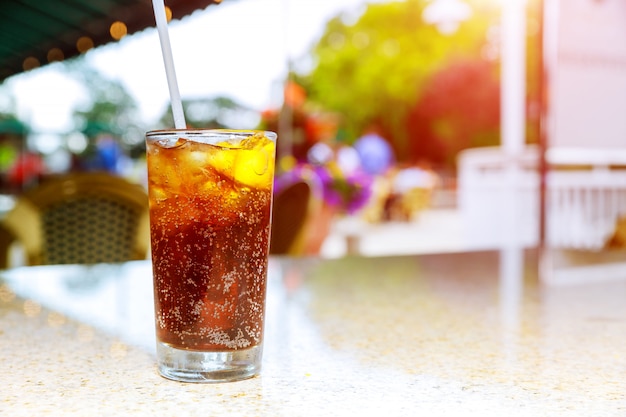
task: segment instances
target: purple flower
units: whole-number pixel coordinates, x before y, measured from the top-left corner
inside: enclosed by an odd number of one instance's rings
[[[278,176],[275,185],[275,190],[279,190],[286,184],[303,178],[307,178],[318,185],[318,193],[328,205],[335,207],[339,210],[349,214],[353,214],[366,205],[372,194],[372,190],[373,178],[363,171],[358,170],[346,175],[342,171],[333,161],[322,165],[306,164],[299,164],[290,170]]]

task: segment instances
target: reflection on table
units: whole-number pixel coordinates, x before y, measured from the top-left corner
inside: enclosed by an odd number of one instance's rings
[[[116,265],[29,267],[4,272],[0,284],[0,342],[8,369],[0,377],[5,398],[0,409],[33,415],[55,409],[74,416],[96,408],[104,415],[136,412],[143,414],[269,415],[354,415],[359,413],[395,415],[411,415],[423,410],[427,415],[603,415],[624,415],[626,356],[621,353],[626,335],[626,282],[619,280],[576,285],[542,286],[537,279],[537,255],[533,252],[491,251],[433,255],[371,258],[349,257],[335,260],[272,258],[270,267],[264,367],[261,377],[235,383],[212,385],[178,384],[157,376],[154,363],[151,271],[149,262],[139,261]]]

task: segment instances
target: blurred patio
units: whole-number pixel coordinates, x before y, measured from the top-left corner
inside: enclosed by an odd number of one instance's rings
[[[626,209],[623,138],[626,126],[618,113],[625,105],[623,66],[605,64],[623,61],[626,50],[613,40],[623,38],[623,23],[615,16],[603,31],[584,18],[589,12],[611,19],[620,5],[587,3],[585,11],[564,6],[559,19],[548,13],[545,29],[539,30],[545,12],[539,2],[510,1],[505,8],[476,1],[407,1],[400,16],[411,10],[418,17],[405,28],[406,42],[399,42],[398,33],[370,31],[366,19],[385,19],[387,5],[365,5],[354,14],[355,24],[328,25],[306,55],[319,63],[315,69],[301,70],[292,50],[282,52],[288,71],[275,87],[279,102],[253,109],[217,95],[183,100],[190,125],[233,128],[244,126],[234,114],[254,115],[255,127],[279,132],[277,174],[289,174],[305,165],[321,170],[334,187],[325,204],[336,203],[337,191],[348,194],[319,252],[324,258],[358,254],[369,256],[458,251],[498,247],[507,235],[527,248],[542,240],[560,247],[602,251]],[[133,114],[134,101],[116,102],[113,116],[101,110],[112,104],[110,96],[94,96],[91,110],[74,109],[75,126],[51,139],[51,132],[38,138],[36,129],[27,129],[19,136],[18,149],[41,153],[49,165],[47,175],[67,169],[98,169],[90,153],[111,155],[110,137],[121,142],[123,153],[113,172],[145,184],[143,157],[143,131],[172,124],[167,109],[159,121],[144,126]],[[399,171],[419,168],[451,180],[444,194],[436,190],[429,205],[421,208],[417,216],[399,220],[392,215],[366,221],[345,215],[368,198],[360,173],[389,180]],[[57,61],[42,39],[24,39],[29,45],[12,44],[6,36],[0,40],[16,49],[1,58],[0,80]],[[53,36],[64,61],[114,41],[107,30],[95,30],[88,49],[80,51],[63,41],[82,23],[67,17],[63,30]],[[193,2],[169,1],[175,21],[187,16],[188,25],[209,6],[223,2],[206,0]],[[474,60],[459,59],[453,53],[431,56],[415,46],[424,41],[453,52],[456,38],[466,40],[466,54]],[[137,1],[127,3],[147,10],[127,22],[127,36],[153,26],[150,6]],[[29,30],[11,22],[24,17],[20,0],[14,0],[5,21],[6,30]],[[443,69],[423,75],[417,68],[401,66],[414,54],[415,62],[434,62]],[[358,149],[358,142],[376,133],[385,147],[369,152]],[[85,85],[96,91],[123,87],[102,76]],[[44,26],[55,15],[47,4],[31,12]],[[209,7],[209,14],[227,14],[238,2],[226,0],[221,7]],[[6,120],[32,122],[7,104]],[[457,12],[433,18],[434,7],[448,4]],[[110,13],[98,24],[107,29],[124,16]],[[90,134],[88,127],[101,122],[115,130]],[[513,160],[520,166],[515,178],[506,177]],[[301,31],[294,21],[284,27],[285,33]],[[16,193],[26,188],[23,180],[5,193]],[[392,86],[403,83],[409,73],[413,83],[399,90]],[[560,27],[570,30],[555,43],[553,38]],[[518,196],[520,205],[506,203],[508,194]],[[101,1],[102,7],[125,3],[118,0]],[[563,58],[557,67],[554,60],[557,45]],[[384,149],[391,149],[393,157],[381,158]],[[543,71],[548,71],[552,83],[543,82]],[[390,101],[374,99],[372,89]],[[340,84],[349,97],[340,95],[335,86]],[[562,123],[541,125],[549,117]],[[353,60],[352,47],[360,49],[357,60]],[[97,14],[82,16],[87,20],[97,19]],[[362,77],[369,82],[349,84]],[[44,151],[33,145],[46,142]],[[261,48],[267,56],[274,48]],[[379,48],[372,40],[384,39]],[[406,188],[390,196],[396,199]],[[349,70],[351,77],[339,76]],[[596,57],[585,61],[576,57]],[[494,69],[503,70],[496,78]],[[552,101],[543,103],[544,94]],[[77,72],[88,72],[85,65]],[[64,151],[63,161],[56,155]]]
[[[377,224],[373,224],[352,218],[344,218],[337,221],[331,230],[321,249],[321,257],[334,258],[357,253],[368,256],[379,256],[430,253],[443,253],[475,249],[480,246],[474,245],[464,237],[464,232],[461,213],[455,208],[430,208],[423,211],[418,218],[407,222],[393,221]]]

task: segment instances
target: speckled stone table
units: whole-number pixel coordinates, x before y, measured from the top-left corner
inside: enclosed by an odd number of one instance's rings
[[[517,268],[503,265],[508,258],[497,251],[487,252],[376,258],[348,258],[331,260],[272,258],[270,271],[263,375],[248,380],[223,384],[182,384],[160,378],[155,370],[150,263],[141,261],[121,265],[69,266],[19,268],[0,274],[0,348],[3,370],[0,374],[0,414],[10,416],[67,415],[114,416],[124,415],[283,416],[427,415],[432,416],[626,416],[626,281],[617,280],[573,285],[545,286],[537,283],[535,258],[529,253]]]

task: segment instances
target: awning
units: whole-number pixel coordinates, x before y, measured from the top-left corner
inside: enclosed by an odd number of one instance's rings
[[[45,65],[51,62],[72,58],[92,48],[116,41],[127,35],[155,26],[155,22],[151,0],[1,0],[0,5],[0,82],[12,75]],[[203,9],[212,4],[218,4],[222,0],[166,0],[166,6],[171,10],[173,19],[180,19],[196,10]]]

